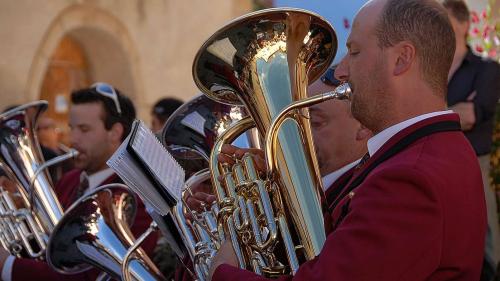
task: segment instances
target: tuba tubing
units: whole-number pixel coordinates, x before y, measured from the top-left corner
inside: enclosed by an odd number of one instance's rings
[[[55,194],[52,182],[46,170],[50,166],[74,157],[77,153],[74,149],[65,154],[44,162],[35,132],[38,117],[48,106],[47,101],[35,101],[12,109],[0,115],[0,144],[2,148],[0,152],[0,168],[15,185],[16,191],[0,188],[0,239],[2,246],[16,256],[43,259],[50,233],[63,215],[63,210]]]
[[[246,15],[232,21],[209,38],[200,49],[193,63],[193,74],[195,82],[202,92],[214,100],[229,104],[244,105],[253,120],[247,127],[255,126],[263,141],[268,134],[275,135],[276,140],[263,145],[272,147],[272,152],[266,154],[270,157],[272,173],[261,178],[255,169],[251,155],[246,155],[241,159],[235,159],[236,164],[230,167],[216,163],[217,155],[220,151],[220,145],[229,142],[219,138],[212,152],[211,159],[212,183],[216,191],[220,210],[217,216],[220,233],[228,234],[238,255],[240,266],[271,277],[284,274],[294,274],[300,263],[313,258],[318,255],[326,238],[324,231],[322,211],[319,200],[322,190],[318,167],[313,146],[307,108],[282,114],[287,117],[273,126],[276,118],[281,119],[280,112],[290,105],[307,98],[306,90],[308,82],[316,80],[327,68],[335,56],[337,43],[335,32],[327,22],[317,15],[300,9],[283,8],[263,10]],[[275,254],[276,247],[285,247],[286,259]],[[224,177],[224,184],[218,184],[218,176]],[[233,129],[239,133],[244,129]]]
[[[87,270],[92,266],[99,268],[115,279],[130,278],[126,280],[166,280],[160,272],[142,249],[131,248],[136,240],[130,230],[129,226],[135,217],[136,205],[135,195],[124,184],[110,184],[99,187],[72,204],[54,230],[49,241],[47,251],[47,261],[52,268],[58,272],[65,274],[73,274],[82,272]],[[127,275],[122,275],[122,266],[125,261]],[[143,238],[149,234],[147,232]]]

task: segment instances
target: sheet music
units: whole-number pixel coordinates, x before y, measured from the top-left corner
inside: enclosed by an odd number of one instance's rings
[[[132,128],[132,132],[125,140],[107,162],[107,165],[112,168],[128,187],[132,189],[144,202],[148,204],[160,215],[166,215],[170,210],[180,199],[181,193],[184,183],[184,171],[153,134],[141,121],[135,120]]]
[[[146,126],[141,120],[134,139],[132,142],[132,147],[137,154],[143,161],[143,162],[157,179],[177,201],[180,201],[182,189],[184,185],[185,174],[184,171],[173,157],[158,140],[155,136]]]
[[[127,150],[127,146],[130,140],[130,134],[107,162],[107,165],[114,170],[117,175],[123,180],[125,184],[135,192],[144,202],[148,202],[159,214],[167,214],[170,208],[158,192],[144,173],[137,165],[134,158],[129,153]]]
[[[196,111],[194,111],[187,115],[181,120],[181,124],[191,129],[205,137],[206,137],[204,128],[205,128],[206,119]]]

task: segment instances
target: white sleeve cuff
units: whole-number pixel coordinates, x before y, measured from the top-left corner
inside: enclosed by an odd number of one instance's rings
[[[14,256],[8,256],[5,261],[2,270],[1,275],[1,279],[4,281],[11,281],[12,277],[12,271],[15,258]]]

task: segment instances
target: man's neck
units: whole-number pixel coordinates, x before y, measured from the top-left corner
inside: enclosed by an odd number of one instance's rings
[[[450,81],[454,74],[460,66],[462,63],[468,51],[467,46],[464,42],[463,44],[457,44],[453,60],[448,76],[448,81]]]
[[[441,111],[445,110],[446,108],[443,98],[439,97],[435,95],[428,95],[425,97],[421,97],[426,99],[426,103],[416,101],[412,102],[413,106],[408,106],[400,107],[406,110],[392,111],[387,111],[388,113],[383,120],[381,120],[379,127],[371,129],[374,135],[375,135],[388,128],[394,125],[424,114]]]
[[[101,166],[96,169],[84,169],[84,170],[89,176],[100,172],[106,170],[110,168],[110,167],[105,164],[102,166]]]

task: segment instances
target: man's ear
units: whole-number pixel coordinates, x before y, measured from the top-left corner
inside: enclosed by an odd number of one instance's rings
[[[367,128],[360,124],[356,134],[356,140],[359,141],[367,140],[373,136],[373,133],[368,129]]]
[[[112,141],[117,143],[121,143],[123,134],[124,134],[124,128],[122,124],[118,122],[117,122],[113,124],[109,132],[109,134],[111,138]]]
[[[394,66],[393,75],[398,76],[403,74],[408,71],[414,62],[416,57],[416,51],[414,46],[410,43],[406,41],[403,41],[396,44],[393,48],[395,56],[395,64]]]

